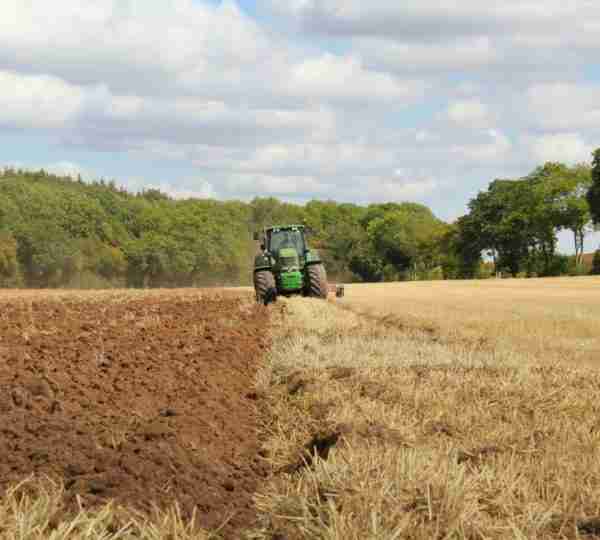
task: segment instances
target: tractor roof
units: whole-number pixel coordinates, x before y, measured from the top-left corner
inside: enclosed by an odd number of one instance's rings
[[[303,225],[296,224],[292,224],[290,225],[280,225],[268,227],[265,228],[265,231],[280,230],[299,229],[303,229],[306,227]]]

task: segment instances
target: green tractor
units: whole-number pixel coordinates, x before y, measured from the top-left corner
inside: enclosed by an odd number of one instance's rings
[[[305,227],[301,225],[286,225],[266,228],[262,233],[255,233],[254,240],[261,240],[261,253],[256,256],[254,267],[254,285],[257,301],[266,304],[275,301],[278,295],[290,296],[300,295],[326,299],[329,291],[325,268],[317,252],[308,248],[306,241]]]

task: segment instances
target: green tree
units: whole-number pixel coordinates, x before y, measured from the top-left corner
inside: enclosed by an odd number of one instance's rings
[[[83,263],[81,255],[78,251],[76,246],[68,236],[55,224],[46,222],[46,223],[34,223],[22,228],[17,232],[18,250],[18,257],[23,265],[23,269],[28,286],[37,287],[56,287],[68,283],[75,274],[83,268]]]
[[[563,201],[570,191],[571,187],[569,168],[562,164],[549,162],[538,168],[528,176],[518,182],[524,184],[526,196],[521,202],[519,212],[527,212],[529,216],[529,255],[528,260],[531,270],[536,270],[535,265],[537,260],[541,260],[542,267],[539,273],[546,275],[553,274],[552,269],[555,256],[557,240],[556,232],[562,225],[563,217],[561,213]]]
[[[369,222],[367,232],[379,257],[392,266],[399,275],[408,273],[415,280],[419,271],[425,272],[440,264],[439,244],[446,230],[442,222],[436,218],[428,208],[418,205],[409,205],[396,208]]]
[[[0,286],[5,287],[15,287],[20,285],[20,271],[17,256],[17,243],[14,237],[10,234],[5,232],[3,233],[0,232]]]
[[[464,237],[460,244],[461,248],[472,256],[477,248],[491,256],[497,270],[507,270],[515,276],[524,267],[529,273],[538,272],[545,273],[549,271],[556,247],[556,231],[559,224],[559,208],[557,202],[564,192],[560,184],[555,181],[552,175],[556,168],[554,164],[547,164],[527,177],[517,180],[495,180],[489,186],[487,192],[482,192],[469,203],[469,218],[462,223],[461,232]]]
[[[446,266],[445,271],[447,277],[454,278],[472,279],[478,277],[479,269],[482,262],[482,252],[491,245],[481,233],[481,224],[477,222],[477,216],[470,214],[458,219],[454,227],[449,230],[444,239],[448,246],[445,251],[447,254],[445,262]]]
[[[593,157],[591,173],[591,184],[587,193],[587,200],[589,204],[590,211],[593,222],[596,225],[600,224],[600,147],[593,152]]]
[[[361,281],[368,282],[379,282],[383,280],[384,276],[385,261],[377,252],[373,244],[365,232],[358,241],[353,246],[349,256],[349,268],[354,274],[358,276]]]
[[[559,211],[558,222],[560,227],[571,231],[573,235],[575,254],[575,262],[576,268],[581,268],[583,263],[583,257],[585,236],[592,231],[591,222],[592,218],[589,203],[587,199],[587,194],[592,184],[591,169],[587,166],[581,164],[570,169],[564,179],[566,189],[563,197],[559,202]]]
[[[282,202],[275,198],[259,198],[257,197],[250,202],[251,213],[249,223],[252,230],[260,230],[265,227],[281,224],[301,223],[304,219],[304,212],[302,208],[298,206]]]
[[[371,275],[371,270],[361,270],[357,273],[352,270],[350,262],[352,259],[356,263],[357,254],[366,247],[366,232],[360,223],[365,210],[357,205],[345,203],[340,204],[332,201],[311,201],[304,207],[305,223],[315,232],[310,235],[310,241],[312,246],[318,249],[325,263],[328,274],[332,279],[344,280],[353,279],[353,274],[365,279],[365,275]],[[360,267],[355,264],[355,269]]]
[[[592,262],[591,274],[596,275],[600,275],[600,249],[594,252],[594,254]]]
[[[531,197],[526,201],[531,220],[533,241],[530,259],[539,254],[543,263],[541,272],[546,275],[556,275],[564,265],[562,259],[556,255],[556,231],[563,229],[573,232],[577,266],[581,266],[585,236],[589,230],[590,217],[589,206],[585,196],[591,183],[590,168],[584,165],[579,165],[572,167],[558,163],[546,163],[523,180],[530,186]]]

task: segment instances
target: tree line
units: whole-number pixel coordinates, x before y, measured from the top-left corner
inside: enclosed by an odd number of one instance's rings
[[[538,167],[531,174],[519,179],[498,179],[491,182],[486,191],[480,193],[468,203],[469,213],[457,220],[453,239],[464,277],[476,277],[481,270],[481,260],[482,254],[492,261],[494,269],[508,275],[545,276],[588,272],[583,263],[584,240],[600,221],[600,148],[594,152],[591,166],[584,164],[572,166],[550,162]],[[575,256],[570,258],[556,253],[558,231],[569,231],[572,236]]]
[[[487,277],[498,270],[513,275],[553,275],[582,272],[583,239],[600,220],[600,149],[594,153],[593,166],[546,163],[524,178],[496,180],[469,202],[469,213],[450,224],[437,218],[426,206],[414,203],[384,203],[365,206],[329,201],[311,201],[302,206],[270,198],[256,198],[250,202],[195,199],[176,200],[154,188],[135,194],[104,180],[90,182],[45,173],[8,169],[0,170],[0,287],[158,287],[251,284],[253,256],[257,249],[251,233],[271,224],[302,223],[312,229],[310,243],[320,250],[332,279],[343,281],[377,281]],[[567,258],[556,253],[557,231],[571,230],[577,255]]]

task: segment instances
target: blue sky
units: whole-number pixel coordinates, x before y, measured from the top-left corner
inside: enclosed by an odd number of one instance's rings
[[[450,10],[436,0],[248,0],[217,2],[210,0],[61,0],[57,2],[5,0],[0,7],[0,164],[38,167],[96,178],[113,178],[129,188],[158,187],[174,195],[249,199],[255,196],[275,196],[300,203],[315,197],[362,203],[409,200],[428,204],[440,218],[451,220],[464,213],[467,201],[496,177],[520,177],[545,161],[586,162],[600,141],[600,68],[595,58],[600,45],[600,4],[591,1],[511,0],[490,5],[474,0],[454,1]],[[570,251],[571,239],[561,237],[561,250]],[[597,237],[589,236],[588,249],[596,248]]]

